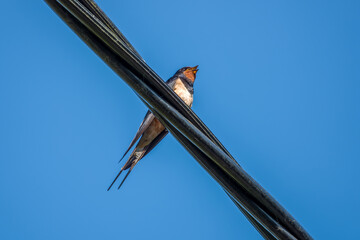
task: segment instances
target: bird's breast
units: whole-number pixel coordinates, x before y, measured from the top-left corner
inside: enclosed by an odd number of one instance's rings
[[[189,91],[184,84],[180,79],[177,79],[175,82],[173,89],[176,94],[190,107],[192,106],[193,100],[193,94],[189,92]]]

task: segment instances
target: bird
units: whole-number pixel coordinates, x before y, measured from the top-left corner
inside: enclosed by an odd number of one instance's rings
[[[146,155],[166,136],[168,132],[158,119],[154,116],[150,109],[146,114],[138,130],[130,144],[130,145],[119,162],[123,159],[137,141],[138,141],[136,146],[130,155],[128,159],[119,172],[107,190],[109,191],[123,171],[128,170],[128,171],[118,188],[119,189],[123,184],[126,179],[137,163]],[[193,97],[194,91],[193,87],[196,76],[198,70],[198,64],[194,67],[184,67],[180,69],[170,78],[165,82],[183,101],[187,105],[191,108],[193,103]]]

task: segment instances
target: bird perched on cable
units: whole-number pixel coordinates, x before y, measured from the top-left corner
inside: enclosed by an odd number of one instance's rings
[[[120,175],[124,170],[128,170],[128,171],[118,188],[119,189],[122,185],[136,164],[147,154],[166,136],[168,132],[158,119],[149,111],[148,111],[135,136],[127,150],[120,161],[121,161],[136,142],[140,137],[140,139],[127,161],[121,169],[114,180],[109,187],[108,192],[112,186],[116,181]],[[198,70],[198,66],[193,67],[185,67],[178,70],[166,83],[189,107],[192,107],[193,99],[193,92],[194,94],[193,86],[196,76]]]

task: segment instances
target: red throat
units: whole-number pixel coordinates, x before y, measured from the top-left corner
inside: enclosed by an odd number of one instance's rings
[[[192,82],[194,82],[196,77],[196,74],[198,70],[198,65],[194,66],[196,67],[189,67],[184,71],[184,75]]]
[[[195,81],[196,74],[192,73],[194,72],[190,70],[186,70],[184,73],[184,74],[187,78],[193,82]]]

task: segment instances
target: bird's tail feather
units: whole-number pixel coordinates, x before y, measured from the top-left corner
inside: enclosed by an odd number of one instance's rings
[[[128,176],[132,170],[134,168],[130,168],[129,170],[120,184],[118,188],[118,190],[119,190]]]
[[[130,169],[127,174],[126,174],[119,187],[118,186],[118,190],[122,185],[134,167],[141,158],[143,158],[143,157],[146,152],[145,148],[140,151],[137,151],[137,149],[134,149],[128,160],[124,165],[109,187],[108,190],[109,191],[120,175],[124,170]]]
[[[123,157],[122,156],[118,162],[119,163],[122,161],[126,154],[124,154]]]
[[[123,171],[123,169],[121,169],[111,184],[107,190],[108,191],[109,191],[120,175]]]

